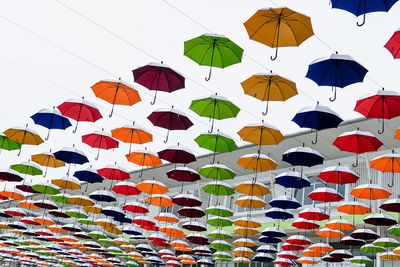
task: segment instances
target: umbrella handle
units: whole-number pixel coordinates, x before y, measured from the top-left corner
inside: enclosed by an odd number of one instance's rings
[[[315,139],[310,142],[314,145],[317,144],[318,140],[318,132],[316,129],[315,134]]]
[[[332,103],[333,102],[336,100],[336,87],[332,87],[332,89],[334,93],[333,98],[330,97],[329,99]]]
[[[262,112],[262,115],[265,115],[263,116],[267,115],[268,111],[269,103],[269,101],[266,102],[266,107],[265,112]]]
[[[394,183],[394,174],[392,171],[392,180],[391,184],[392,185],[388,184],[388,187],[393,187]]]
[[[99,158],[100,149],[99,147],[97,155],[95,159],[97,161]]]
[[[50,128],[48,131],[47,137],[46,135],[45,141],[48,141],[50,133]]]
[[[363,16],[363,20],[360,24],[360,22],[357,22],[357,26],[360,27],[364,25],[366,21],[366,15],[364,12]]]
[[[277,59],[278,51],[278,46],[277,46],[275,51],[275,55],[270,57],[271,60],[273,61]]]
[[[358,153],[356,156],[356,160],[355,164],[352,164],[353,167],[357,167],[358,165]]]
[[[205,81],[209,81],[211,77],[212,70],[212,66],[211,64],[208,77],[205,77]]]
[[[112,107],[111,111],[109,115],[109,117],[110,119],[113,115],[115,104],[113,104]]]
[[[156,101],[157,95],[158,90],[154,90],[156,91],[152,102],[149,103],[152,105],[154,105]]]
[[[384,120],[382,116],[382,125],[380,130],[378,130],[378,134],[383,134],[385,129],[384,126]]]
[[[162,142],[167,143],[169,138],[169,132],[170,132],[168,129],[166,139]]]

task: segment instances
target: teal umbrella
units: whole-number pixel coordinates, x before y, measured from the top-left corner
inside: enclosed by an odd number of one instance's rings
[[[208,34],[204,34],[200,36],[190,40],[184,42],[184,55],[188,57],[200,65],[205,66],[210,66],[209,76],[205,80],[209,81],[211,77],[212,67],[224,68],[231,65],[236,64],[241,62],[242,57],[243,53],[243,49],[226,37],[221,35]]]
[[[199,174],[207,178],[217,180],[224,180],[233,179],[236,175],[236,173],[232,170],[226,166],[221,164],[210,164],[212,165],[207,165],[203,167],[199,170]]]
[[[222,195],[226,196],[234,194],[235,192],[234,188],[228,184],[220,181],[214,181],[203,186],[202,189],[207,193],[219,196]]]
[[[42,171],[39,165],[36,164],[32,162],[23,162],[19,164],[14,164],[10,166],[10,168],[20,173],[34,176],[38,175],[42,175],[43,172]]]
[[[2,133],[0,133],[0,149],[5,150],[11,151],[12,150],[17,150],[21,149],[21,144],[14,141],[8,138]]]
[[[240,110],[240,109],[226,98],[216,94],[208,97],[193,100],[190,106],[190,109],[195,112],[200,116],[210,118],[212,121],[211,131],[210,129],[208,133],[212,133],[215,119],[220,120],[236,117]]]
[[[211,206],[205,209],[204,212],[207,214],[214,215],[222,217],[229,217],[234,215],[232,214],[234,214],[232,210],[224,206],[220,206],[221,205],[217,206]]]
[[[224,227],[233,225],[233,223],[231,219],[215,216],[214,216],[207,220],[207,224],[212,226],[219,227]],[[222,239],[227,239],[225,238],[219,238]],[[214,237],[217,238],[219,237]]]

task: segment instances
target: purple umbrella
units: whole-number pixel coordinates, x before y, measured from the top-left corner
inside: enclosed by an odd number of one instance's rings
[[[163,159],[172,163],[180,163],[187,164],[196,161],[196,158],[192,152],[186,149],[184,149],[178,146],[171,146],[173,147],[168,147],[168,148],[158,152],[157,153],[160,159]]]
[[[177,90],[185,88],[185,78],[180,74],[161,62],[161,64],[155,63],[151,63],[145,66],[140,67],[134,70],[133,71],[134,81],[151,90],[155,90],[154,100],[150,104],[154,105],[157,96],[157,92],[160,91],[168,92],[170,93]]]
[[[151,113],[147,118],[151,121],[154,126],[157,126],[168,130],[166,140],[164,140],[164,143],[167,143],[169,135],[169,130],[186,130],[192,126],[193,124],[187,116],[183,113],[177,110],[172,108],[170,109],[158,109]]]

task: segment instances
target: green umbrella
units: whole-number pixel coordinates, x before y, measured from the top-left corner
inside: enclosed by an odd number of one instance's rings
[[[78,209],[70,209],[72,210],[65,211],[65,215],[66,214],[71,217],[77,218],[81,218],[86,219],[89,217],[87,213]]]
[[[207,193],[219,196],[219,195],[223,195],[226,196],[234,194],[235,192],[234,188],[228,184],[220,181],[214,181],[203,186],[202,189]]]
[[[371,264],[373,261],[367,257],[365,256],[356,256],[354,257],[349,260],[351,263],[360,264]]]
[[[9,151],[13,150],[17,150],[21,149],[21,144],[14,141],[8,138],[2,133],[0,133],[0,149],[8,150]]]
[[[80,218],[82,219],[78,219],[77,222],[81,224],[88,225],[95,225],[94,220],[94,218]]]
[[[237,146],[233,139],[232,139],[228,136],[217,131],[217,133],[207,134],[201,134],[196,138],[194,139],[195,141],[199,146],[199,147],[207,149],[213,152],[230,152],[238,148],[237,147]]]
[[[396,247],[400,245],[400,242],[393,238],[378,238],[373,242],[371,243],[375,246],[384,247]]]
[[[217,240],[213,241],[210,245],[213,249],[223,251],[230,251],[232,248],[232,246],[227,242],[223,240]]]
[[[207,224],[212,226],[219,227],[224,227],[233,225],[233,224],[232,220],[228,219],[229,218],[224,218],[216,216],[214,216],[207,220]],[[226,238],[221,238],[224,239]]]
[[[124,263],[126,264],[124,265],[131,267],[139,267],[139,264],[133,261],[128,261]]]
[[[215,119],[219,120],[236,117],[240,109],[226,98],[215,94],[210,96],[206,98],[202,98],[193,100],[190,106],[190,109],[195,112],[200,116],[210,118],[212,121],[211,131],[210,129],[208,133],[212,133]]]
[[[36,176],[37,175],[42,175],[43,172],[42,171],[39,165],[36,164],[32,162],[21,162],[23,163],[11,165],[10,168],[20,173],[25,174]]]
[[[367,253],[379,253],[387,251],[385,249],[385,248],[373,245],[374,244],[365,244],[367,245],[363,245],[360,249],[360,251]]]
[[[40,183],[42,184],[38,184],[32,185],[32,189],[39,193],[46,194],[54,195],[59,194],[60,194],[60,190],[55,186],[51,184],[47,183]]]
[[[224,262],[230,262],[231,260],[232,259],[220,258],[214,258],[215,261]]]
[[[106,238],[104,239],[98,239],[97,242],[100,243],[110,245],[114,244],[110,239]]]
[[[71,195],[64,193],[59,193],[61,194],[57,194],[50,197],[51,199],[52,200],[56,202],[65,204],[69,204],[71,203],[67,199],[71,197]]]
[[[218,35],[208,34],[204,34],[200,36],[190,40],[184,42],[184,55],[190,58],[194,61],[200,65],[206,66],[210,66],[209,77],[205,79],[208,81],[211,76],[212,67],[224,68],[231,65],[242,62],[241,61],[243,53],[243,49],[224,36]]]
[[[387,232],[393,235],[395,235],[400,236],[400,225],[398,224],[396,225],[395,225],[391,227],[387,230]]]
[[[208,235],[208,236],[219,239],[231,239],[232,237],[233,236],[229,233],[221,229],[217,229],[219,230],[214,231],[209,234]]]
[[[93,232],[89,232],[88,235],[89,236],[95,239],[99,239],[98,242],[100,242],[100,239],[107,239],[107,235],[106,235],[103,233],[99,231],[91,231]],[[111,242],[111,244],[115,244],[113,243]]]
[[[114,253],[120,253],[124,252],[119,248],[114,246],[110,246],[112,247],[108,247],[106,250],[109,252]]]
[[[230,259],[233,257],[230,254],[224,251],[218,251],[214,253],[213,252],[213,257],[217,258],[226,259]]]
[[[233,216],[233,211],[228,208],[224,206],[211,206],[207,208],[203,211],[207,214],[214,215],[222,217],[228,217]]]
[[[203,167],[199,170],[199,174],[207,178],[217,180],[224,180],[233,179],[236,175],[236,173],[234,172],[229,168],[224,165],[220,164],[210,164],[212,165],[207,165]]]

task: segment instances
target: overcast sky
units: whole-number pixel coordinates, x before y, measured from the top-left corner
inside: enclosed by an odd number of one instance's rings
[[[345,11],[332,9],[328,0],[286,0],[263,1],[215,0],[189,1],[185,0],[153,0],[149,1],[129,0],[88,0],[84,1],[58,0],[68,6],[64,6],[57,1],[46,0],[32,1],[15,0],[2,2],[0,13],[0,27],[2,35],[0,46],[0,86],[2,94],[0,101],[1,130],[27,124],[45,137],[47,130],[40,126],[36,126],[29,117],[41,109],[57,106],[67,99],[82,97],[97,104],[104,118],[95,123],[81,123],[77,134],[72,134],[72,127],[64,132],[54,130],[48,142],[33,148],[24,146],[22,155],[18,158],[15,152],[2,152],[0,168],[7,169],[10,164],[28,160],[32,154],[48,150],[54,151],[75,144],[87,154],[94,168],[100,168],[107,164],[116,162],[130,170],[138,167],[126,161],[124,156],[128,151],[128,145],[122,143],[116,151],[101,151],[101,160],[93,161],[98,151],[80,142],[82,135],[101,129],[110,130],[135,121],[154,134],[155,143],[133,147],[140,150],[146,146],[152,151],[156,152],[179,141],[182,146],[189,147],[197,155],[208,152],[197,146],[193,139],[201,133],[207,131],[210,125],[208,119],[200,117],[188,109],[193,99],[207,96],[215,92],[226,97],[242,109],[237,118],[216,122],[216,128],[233,137],[239,145],[243,144],[235,133],[248,123],[264,122],[276,126],[285,134],[299,132],[298,126],[291,121],[296,112],[306,105],[315,105],[317,101],[332,108],[346,120],[361,116],[353,111],[356,100],[366,94],[373,93],[382,86],[389,90],[398,90],[400,65],[383,46],[399,26],[400,4],[395,5],[388,13],[368,13],[366,24],[360,28],[356,26],[357,18]],[[132,70],[155,61],[162,61],[186,76],[186,89],[171,93],[159,93],[156,105],[150,106],[153,93],[137,84],[142,101],[132,107],[116,106],[114,116],[109,120],[110,104],[94,96],[90,86],[102,79],[114,79],[121,77],[125,82],[133,83]],[[249,39],[243,23],[260,8],[285,6],[311,17],[315,35],[298,47],[280,49],[278,59],[272,62],[269,58],[274,53],[273,49]],[[316,58],[329,55],[335,51],[350,55],[369,70],[365,82],[338,90],[338,99],[332,103],[327,99],[332,95],[329,87],[319,87],[305,76],[309,64]],[[223,69],[214,69],[210,82],[203,81],[209,68],[199,65],[183,55],[183,42],[210,31],[217,34],[225,35],[245,50],[242,63]],[[266,104],[244,94],[240,82],[254,74],[270,70],[297,83],[299,94],[285,102],[274,102],[270,104],[270,112],[265,118],[261,114]],[[166,145],[162,143],[167,131],[153,126],[146,118],[155,108],[164,108],[173,106],[187,114],[195,125],[186,132],[177,131],[170,133],[170,142]],[[111,32],[108,32],[75,13],[70,7]],[[50,177],[62,176],[66,169],[50,172]],[[174,9],[171,5],[182,11],[185,15]]]

